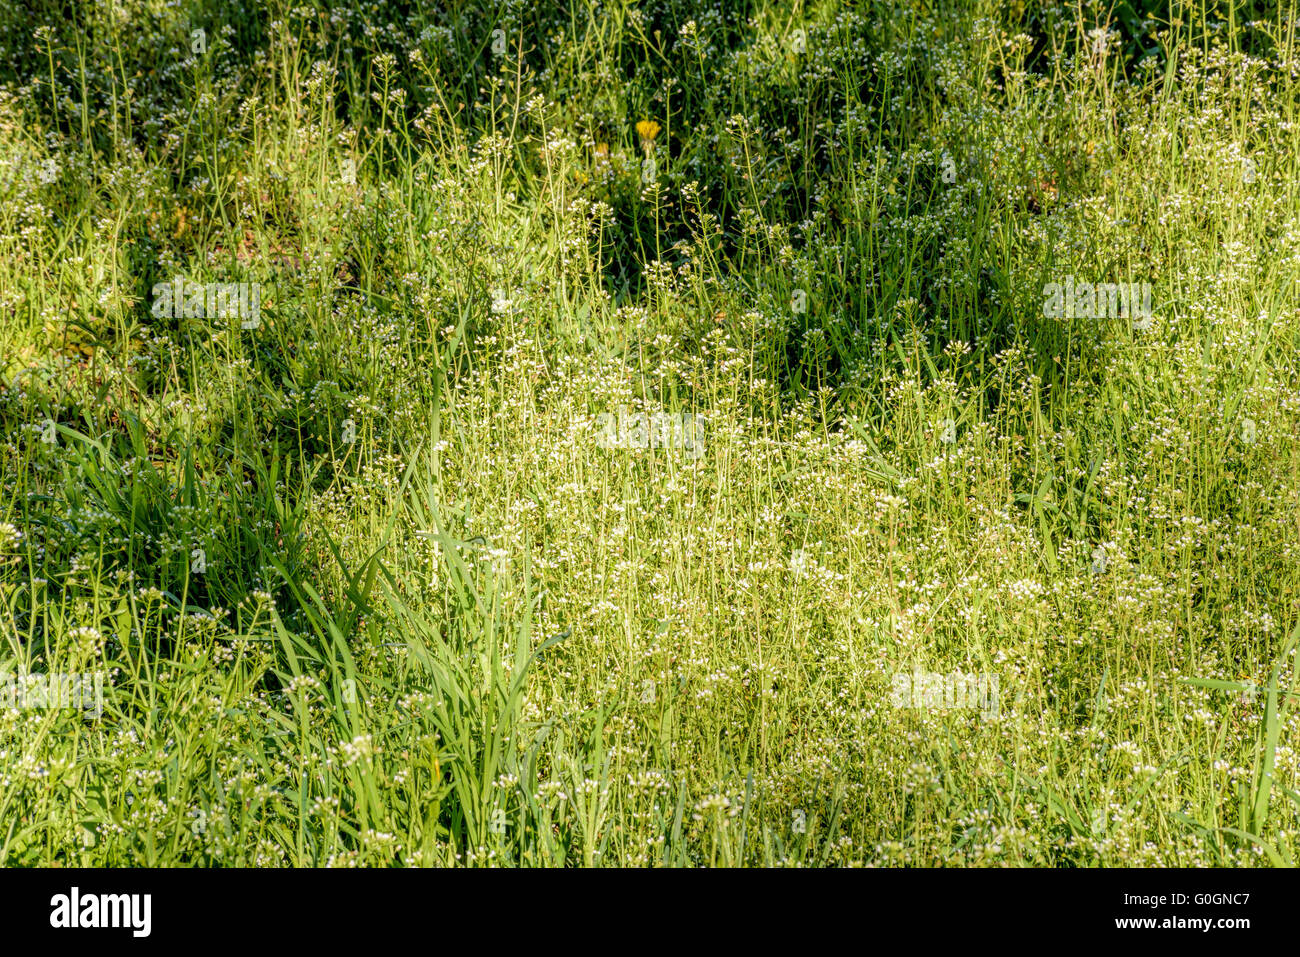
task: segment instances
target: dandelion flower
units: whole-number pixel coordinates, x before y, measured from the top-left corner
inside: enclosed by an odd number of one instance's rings
[[[654,121],[650,120],[641,120],[636,125],[636,131],[641,140],[642,149],[648,157],[653,150],[654,142],[661,129],[660,125]]]

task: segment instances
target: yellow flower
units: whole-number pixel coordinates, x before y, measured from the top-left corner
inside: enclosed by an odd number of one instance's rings
[[[659,124],[651,120],[643,120],[636,123],[636,130],[641,139],[641,143],[642,149],[646,156],[650,157],[654,148],[654,141],[660,130]]]

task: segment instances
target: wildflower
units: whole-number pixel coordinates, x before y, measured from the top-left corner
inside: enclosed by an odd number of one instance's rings
[[[20,531],[14,526],[8,523],[0,523],[0,553],[3,553],[17,545],[22,536]]]
[[[641,142],[642,149],[648,158],[653,150],[655,140],[661,129],[660,125],[654,121],[650,120],[641,120],[636,125],[636,130]]]
[[[70,630],[68,634],[69,641],[76,650],[77,654],[82,657],[99,655],[103,652],[105,640],[102,634],[96,629],[92,627],[75,627]]]
[[[346,768],[354,765],[360,760],[369,758],[373,753],[373,738],[367,734],[357,735],[351,742],[343,742],[340,747],[343,756],[342,766]]]

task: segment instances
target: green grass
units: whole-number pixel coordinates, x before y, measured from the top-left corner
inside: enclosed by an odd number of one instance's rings
[[[0,865],[141,866],[940,866],[1292,865],[1300,851],[1297,647],[1300,642],[1300,209],[1295,24],[1266,3],[822,2],[430,4],[31,3],[0,20],[0,673],[104,674],[103,713],[0,705]],[[156,314],[153,287],[174,279],[262,285],[261,321]],[[1045,284],[1150,282],[1151,320],[1045,317]],[[996,677],[998,712],[899,706],[895,678],[915,670]],[[600,423],[621,412],[703,417],[702,449],[605,447]]]

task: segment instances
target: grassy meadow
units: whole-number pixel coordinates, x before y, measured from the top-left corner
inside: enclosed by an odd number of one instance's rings
[[[1291,866],[1300,856],[1300,299],[1300,63],[1294,5],[1259,2],[959,0],[598,0],[297,3],[232,0],[29,0],[0,8],[0,864],[8,866]]]

